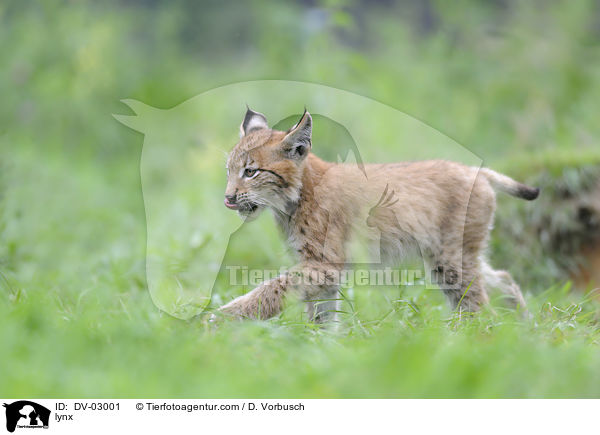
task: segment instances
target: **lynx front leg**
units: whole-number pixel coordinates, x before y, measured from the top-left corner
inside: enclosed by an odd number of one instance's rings
[[[307,300],[307,313],[308,319],[313,321],[316,323],[324,323],[336,320],[336,314],[339,310],[339,288],[336,286],[329,286],[320,293],[315,299]]]
[[[311,320],[322,322],[330,318],[332,313],[336,310],[339,280],[340,275],[338,266],[329,266],[321,264],[305,264],[294,268],[283,275],[265,282],[250,292],[237,298],[220,308],[220,312],[240,318],[254,318],[267,319],[280,313],[282,309],[285,295],[290,291],[294,291],[303,299],[309,302]]]
[[[289,284],[286,276],[280,276],[265,282],[248,293],[237,298],[218,309],[223,313],[240,318],[264,319],[272,317],[280,313],[283,303],[283,298]]]
[[[313,263],[300,269],[295,269],[291,272],[294,277],[302,279],[302,284],[295,287],[300,291],[300,295],[307,303],[307,310],[308,319],[317,323],[324,323],[336,320],[336,314],[339,309],[339,288],[341,277],[339,265],[326,264],[320,263]]]

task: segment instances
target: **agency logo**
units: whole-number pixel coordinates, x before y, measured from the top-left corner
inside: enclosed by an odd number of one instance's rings
[[[42,428],[47,429],[49,424],[49,419],[51,411],[45,407],[34,402],[25,400],[21,400],[8,404],[2,404],[6,409],[6,427],[9,432],[14,432],[16,428],[25,428],[29,429]]]

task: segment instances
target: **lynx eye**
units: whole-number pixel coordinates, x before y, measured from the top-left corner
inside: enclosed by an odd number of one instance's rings
[[[257,169],[247,168],[244,171],[244,176],[248,178],[250,178],[257,174]]]

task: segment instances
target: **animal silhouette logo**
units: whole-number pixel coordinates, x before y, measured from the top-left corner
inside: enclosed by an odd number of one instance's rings
[[[247,223],[224,207],[221,193],[213,187],[226,184],[225,159],[231,148],[239,139],[234,125],[239,125],[240,108],[255,102],[268,117],[282,120],[273,127],[286,130],[297,117],[299,107],[310,107],[312,113],[343,129],[348,140],[339,140],[331,135],[320,150],[329,150],[325,158],[355,161],[357,170],[363,175],[363,159],[382,160],[373,137],[373,130],[386,126],[393,126],[394,135],[384,135],[387,142],[385,161],[441,159],[459,161],[472,166],[481,166],[481,159],[440,132],[416,119],[391,107],[359,95],[318,84],[277,80],[259,80],[228,85],[207,91],[172,108],[163,110],[132,100],[122,100],[134,114],[113,115],[117,120],[144,135],[140,163],[140,174],[146,221],[146,281],[153,302],[158,308],[180,319],[189,319],[202,313],[211,301],[215,286],[227,286],[228,245],[238,237],[251,237],[251,233],[258,233],[261,222]],[[388,213],[388,203],[381,205],[375,213]]]
[[[385,239],[385,228],[381,228],[381,222],[394,222],[394,228],[398,231],[401,227],[392,206],[400,200],[395,195],[395,191],[393,190],[389,191],[389,184],[386,184],[385,188],[378,202],[369,210],[366,222],[367,226],[371,228],[376,228],[379,232],[379,261],[384,263],[389,254],[385,244],[390,242]]]
[[[49,424],[49,419],[51,411],[45,407],[35,402],[25,400],[21,400],[8,404],[2,404],[6,409],[6,427],[9,432],[14,432],[17,427],[22,428],[48,428]]]

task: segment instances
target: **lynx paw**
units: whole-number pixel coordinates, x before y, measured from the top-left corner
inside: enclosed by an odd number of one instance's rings
[[[235,299],[229,303],[219,308],[219,312],[235,318],[266,319],[270,318],[278,314],[281,310],[281,299],[277,288],[273,293],[271,288],[263,285],[246,294]]]
[[[250,318],[256,318],[256,313],[253,308],[253,304],[249,300],[248,295],[244,295],[237,298],[225,305],[219,308],[218,312],[225,316],[232,317],[237,319]]]

